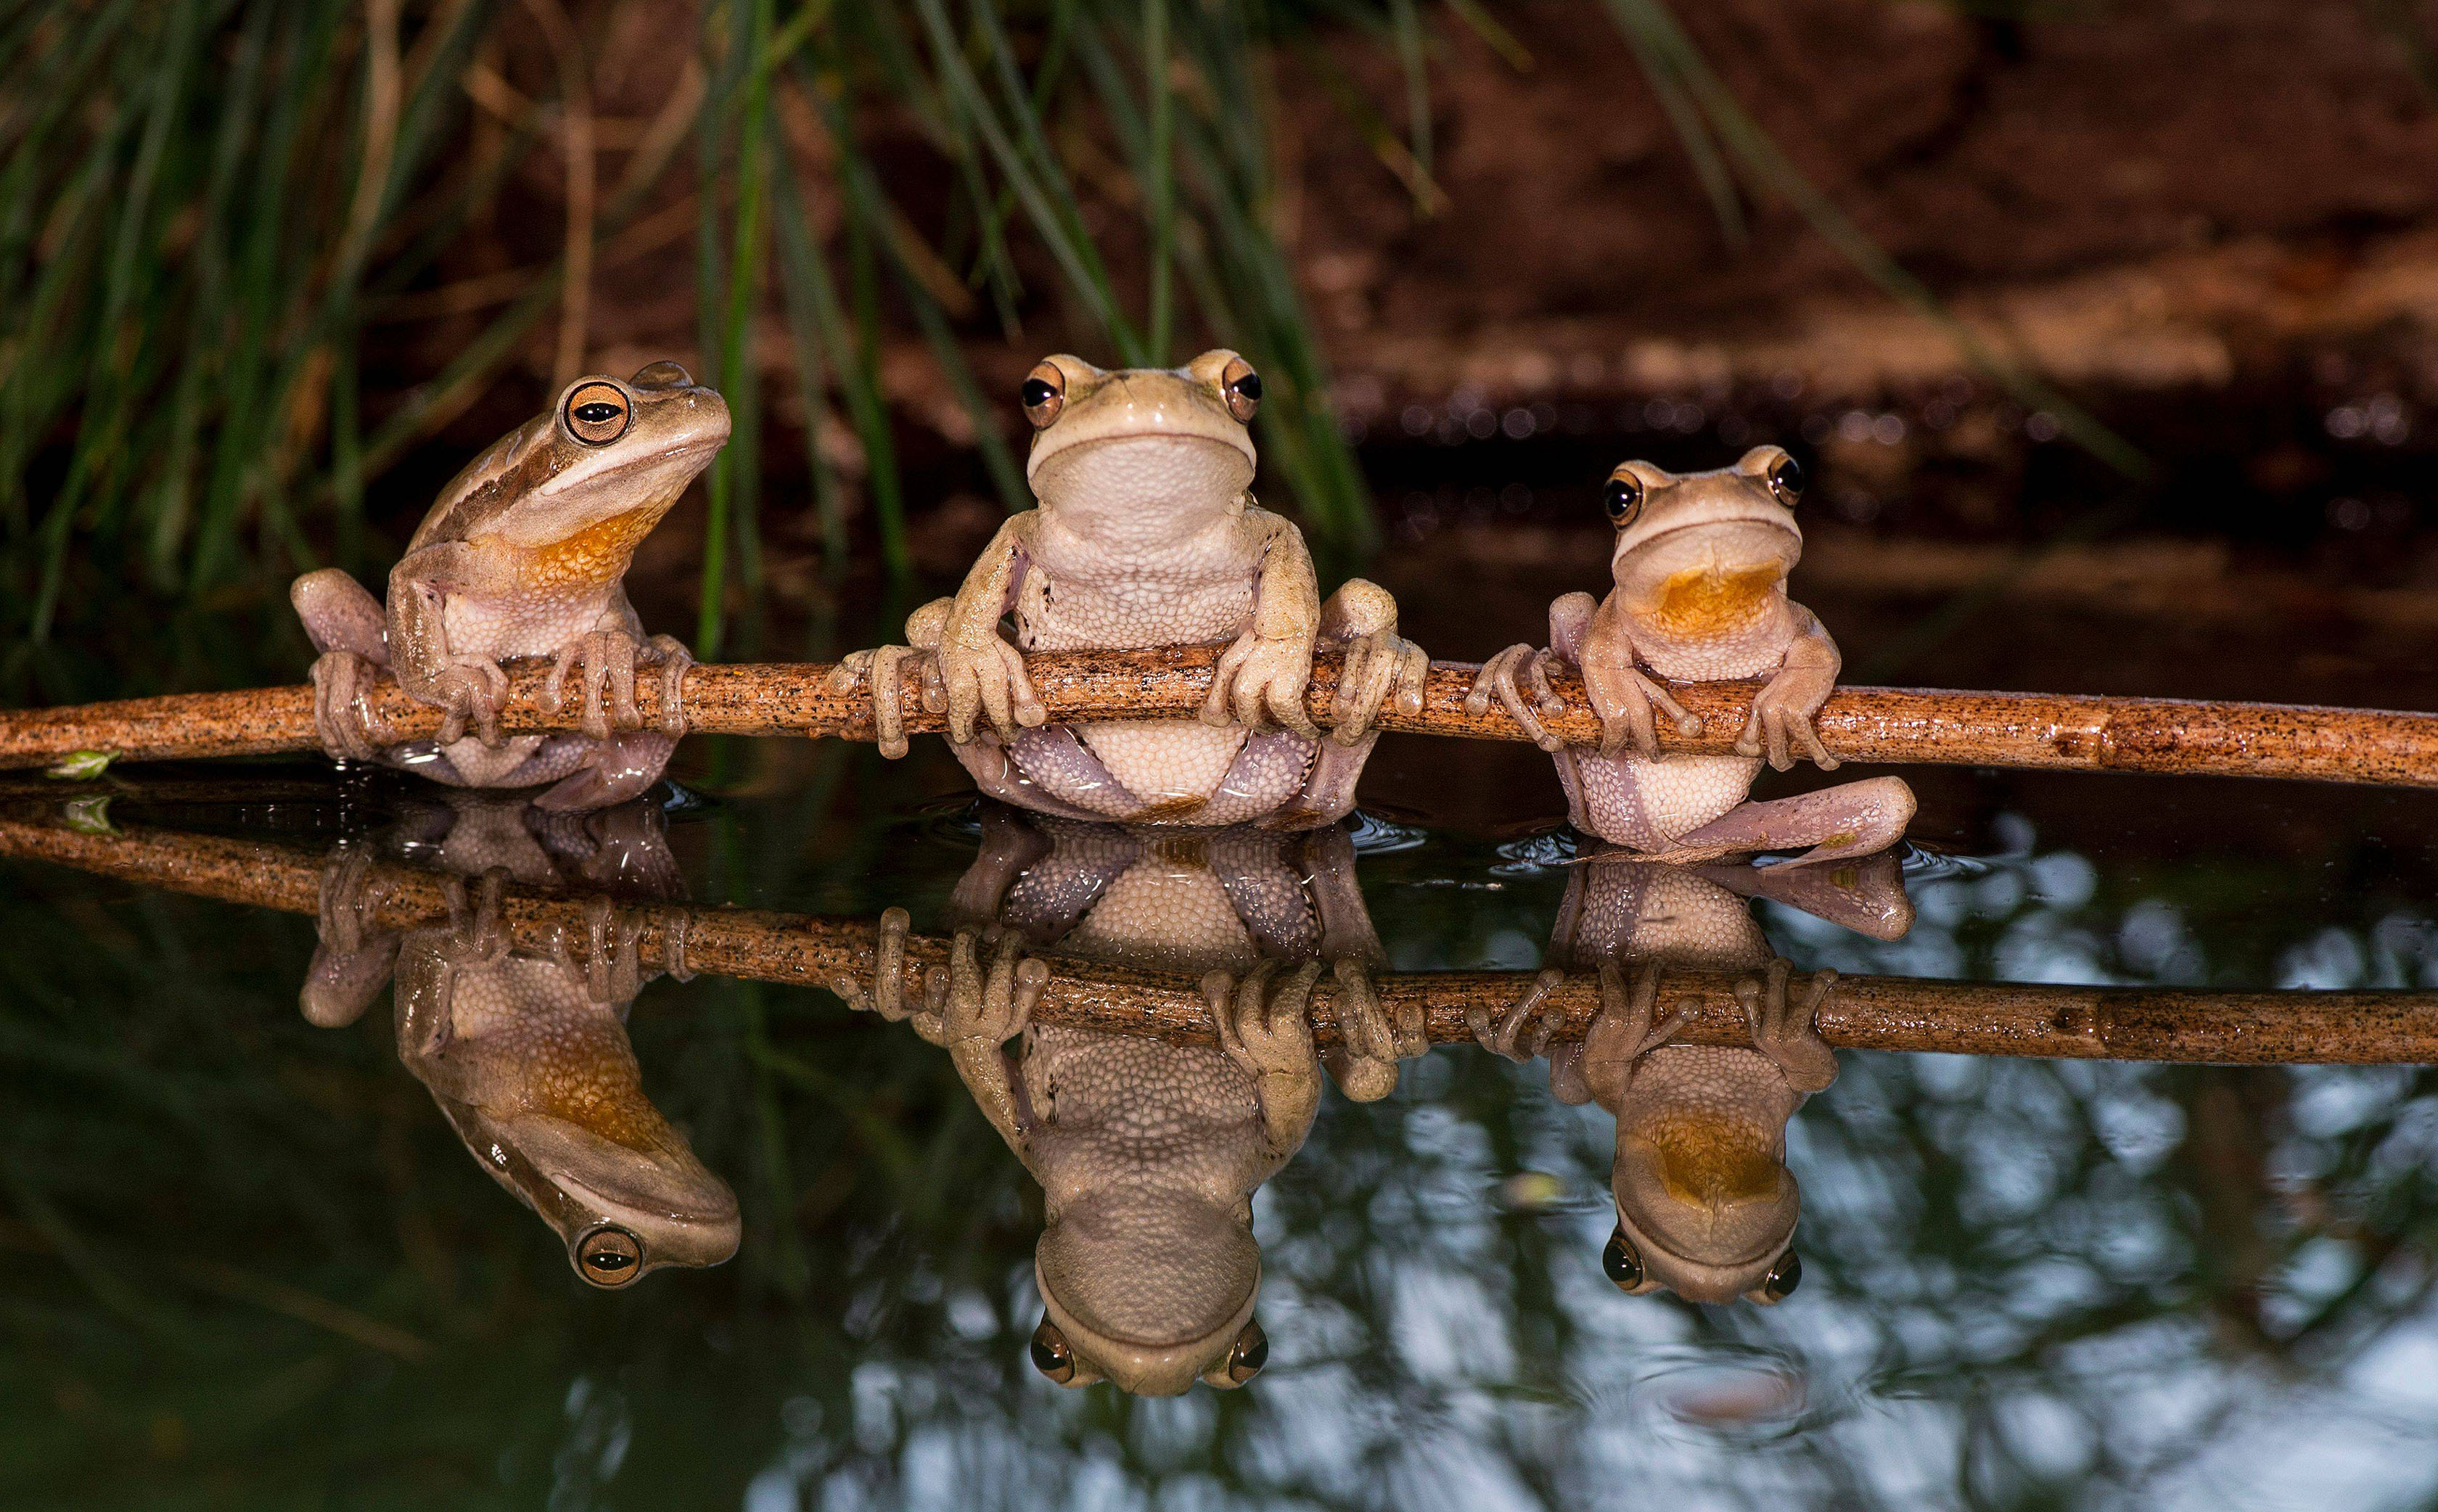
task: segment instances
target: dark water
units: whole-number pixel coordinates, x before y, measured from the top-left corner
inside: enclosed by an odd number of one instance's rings
[[[1807,1280],[1776,1309],[1620,1295],[1600,1274],[1612,1144],[1608,1115],[1553,1099],[1544,1069],[1443,1046],[1376,1104],[1327,1097],[1307,1143],[1255,1201],[1270,1363],[1246,1389],[1158,1399],[1058,1390],[1027,1364],[1041,1197],[936,1047],[816,991],[704,978],[649,983],[627,1022],[647,1094],[740,1204],[742,1248],[716,1270],[664,1269],[616,1293],[579,1283],[557,1236],[487,1179],[401,1060],[384,1006],[343,1029],[315,1029],[295,1006],[316,939],[311,919],[194,899],[37,863],[7,863],[0,1323],[0,1503],[14,1506],[1203,1505],[1993,1504],[2386,1506],[2424,1502],[2438,1485],[2438,1318],[2430,1297],[2438,1087],[2419,1069],[2196,1067],[1856,1054],[1789,1131]],[[2379,836],[2424,833],[2438,799],[2281,786],[1929,774],[1922,839],[1901,861],[1917,921],[1901,941],[1876,941],[1769,901],[1756,905],[1772,945],[1800,967],[1941,978],[2274,988],[2438,983],[2438,910]],[[867,920],[892,904],[935,932],[984,839],[982,817],[941,770],[831,748],[761,774],[732,751],[724,796],[650,814],[691,899]],[[1572,842],[1545,825],[1470,834],[1374,816],[1353,832],[1362,896],[1392,967],[1532,968],[1564,897]],[[317,852],[344,836],[411,863],[449,865],[424,794],[387,780],[339,785],[301,769],[264,787],[128,786],[104,812],[119,831],[253,835]]]

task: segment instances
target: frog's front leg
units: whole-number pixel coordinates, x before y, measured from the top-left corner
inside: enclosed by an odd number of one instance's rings
[[[1349,579],[1320,608],[1319,635],[1344,647],[1344,659],[1333,704],[1333,741],[1347,747],[1361,744],[1372,733],[1377,715],[1393,694],[1399,712],[1408,717],[1421,714],[1429,668],[1428,653],[1397,634],[1398,609],[1392,595],[1368,579]]]
[[[1043,962],[1023,957],[1024,941],[1013,933],[1002,936],[987,968],[977,958],[978,931],[962,928],[953,939],[948,967],[935,970],[926,987],[927,1005],[912,1017],[917,1033],[948,1049],[952,1062],[987,1116],[1020,1159],[1025,1152],[1027,1110],[1001,1046],[1024,1034],[1049,980],[1049,969]]]
[[[338,760],[373,761],[379,757],[360,699],[388,664],[385,614],[381,602],[343,571],[333,567],[303,574],[292,584],[291,600],[318,655],[312,668],[317,738],[327,753]]]
[[[369,926],[382,897],[372,857],[359,850],[341,851],[325,863],[320,881],[316,946],[300,996],[300,1009],[309,1021],[322,1028],[344,1027],[359,1018],[390,979],[399,955],[400,936]]]
[[[1640,1058],[1672,1039],[1688,1021],[1696,1004],[1683,1000],[1664,1021],[1658,1018],[1661,968],[1651,960],[1636,964],[1630,981],[1619,963],[1604,960],[1599,969],[1600,1008],[1581,1042],[1563,1042],[1549,1049],[1551,1087],[1561,1100],[1577,1104],[1594,1099],[1613,1111],[1622,1103]],[[1545,971],[1541,980],[1547,983],[1551,974]]]
[[[1208,974],[1202,983],[1223,1051],[1251,1081],[1263,1117],[1265,1147],[1273,1157],[1283,1158],[1301,1145],[1317,1110],[1322,1071],[1308,1020],[1310,993],[1323,968],[1316,960],[1291,970],[1282,980],[1277,978],[1278,962],[1265,960],[1240,979],[1222,970]]]
[[[1790,644],[1781,666],[1757,696],[1734,749],[1745,757],[1765,756],[1774,769],[1790,770],[1797,756],[1809,756],[1824,770],[1834,769],[1840,763],[1825,749],[1811,722],[1834,687],[1842,663],[1841,653],[1815,616],[1800,606],[1787,606],[1801,628]]]
[[[1040,727],[1048,718],[1018,651],[999,634],[999,622],[1012,608],[1031,562],[1030,541],[1038,512],[1026,512],[1004,522],[953,599],[924,606],[908,621],[909,646],[881,648],[847,658],[831,677],[833,691],[849,691],[862,679],[873,694],[875,728],[883,756],[895,760],[907,752],[897,673],[901,661],[917,655],[924,662],[925,699],[945,711],[951,744],[965,745],[975,740],[979,719],[986,717],[1003,745],[1014,745],[1021,728]]]
[[[1316,580],[1307,548],[1291,523],[1268,512],[1248,504],[1241,521],[1260,557],[1251,623],[1221,657],[1200,717],[1213,727],[1255,729],[1271,724],[1317,742],[1321,733],[1303,707],[1322,618]]]
[[[503,743],[497,721],[507,685],[504,673],[493,658],[450,649],[443,614],[448,596],[486,583],[490,575],[479,547],[463,541],[438,543],[410,553],[391,571],[388,596],[388,640],[397,680],[413,697],[444,710],[444,722],[437,740],[444,747],[463,737],[470,722],[486,747],[496,748]]]

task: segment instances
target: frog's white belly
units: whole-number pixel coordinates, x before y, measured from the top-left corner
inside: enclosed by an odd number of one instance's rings
[[[1142,804],[1158,807],[1185,801],[1200,802],[1214,793],[1246,745],[1246,730],[1218,729],[1193,721],[1078,724],[1072,729],[1118,783]]]
[[[1758,757],[1673,755],[1652,759],[1632,756],[1606,758],[1586,752],[1574,752],[1575,770],[1592,829],[1603,837],[1638,850],[1662,851],[1685,835],[1721,818],[1744,800],[1762,763]]]

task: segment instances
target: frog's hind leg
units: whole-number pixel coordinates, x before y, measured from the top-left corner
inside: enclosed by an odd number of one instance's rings
[[[658,730],[628,730],[599,740],[586,741],[575,770],[562,778],[535,800],[537,808],[552,812],[576,812],[606,808],[639,797],[652,787],[660,779],[679,738]],[[536,763],[542,761],[546,753],[537,753]]]
[[[1122,785],[1069,726],[1049,725],[1022,730],[1013,754],[989,732],[979,732],[977,740],[962,745],[950,742],[950,749],[985,795],[1021,808],[1064,818],[1101,823],[1137,818],[1144,805]]]
[[[1673,850],[1664,859],[1691,861],[1733,854],[1811,847],[1787,865],[1809,866],[1873,853],[1899,840],[1917,807],[1915,797],[1901,778],[1869,779],[1792,798],[1741,803],[1716,820],[1676,837]]]

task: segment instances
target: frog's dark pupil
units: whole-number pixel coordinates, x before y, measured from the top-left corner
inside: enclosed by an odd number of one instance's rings
[[[1257,374],[1246,373],[1236,379],[1230,386],[1235,393],[1250,401],[1257,402],[1261,400],[1263,393],[1262,381]]]
[[[1268,1345],[1265,1334],[1257,1334],[1250,1339],[1242,1341],[1235,1347],[1233,1364],[1237,1372],[1244,1376],[1248,1377],[1261,1371],[1266,1363]]]
[[[1032,1362],[1037,1370],[1046,1375],[1054,1375],[1066,1367],[1067,1362],[1065,1350],[1053,1342],[1037,1333],[1029,1345]]]
[[[1641,486],[1633,480],[1619,478],[1610,480],[1605,490],[1605,506],[1610,519],[1622,522],[1640,501]]]
[[[1643,1269],[1638,1258],[1626,1244],[1622,1232],[1613,1232],[1604,1249],[1602,1257],[1603,1271],[1613,1283],[1622,1289],[1630,1289],[1639,1285],[1643,1278]]]
[[[588,424],[605,424],[617,418],[619,412],[616,406],[605,402],[595,401],[578,407],[574,412],[577,418]]]
[[[1774,1300],[1781,1300],[1794,1292],[1801,1283],[1803,1270],[1799,1256],[1790,1249],[1774,1267],[1764,1284],[1765,1292]]]
[[[1057,390],[1051,384],[1042,378],[1027,378],[1020,391],[1023,404],[1028,409],[1039,408],[1048,404],[1057,397]]]
[[[596,1269],[608,1271],[617,1271],[625,1269],[632,1263],[631,1257],[612,1251],[603,1251],[587,1257],[588,1262]]]
[[[1804,485],[1804,474],[1800,466],[1792,457],[1781,460],[1775,470],[1771,482],[1782,498],[1791,501],[1800,495]]]

